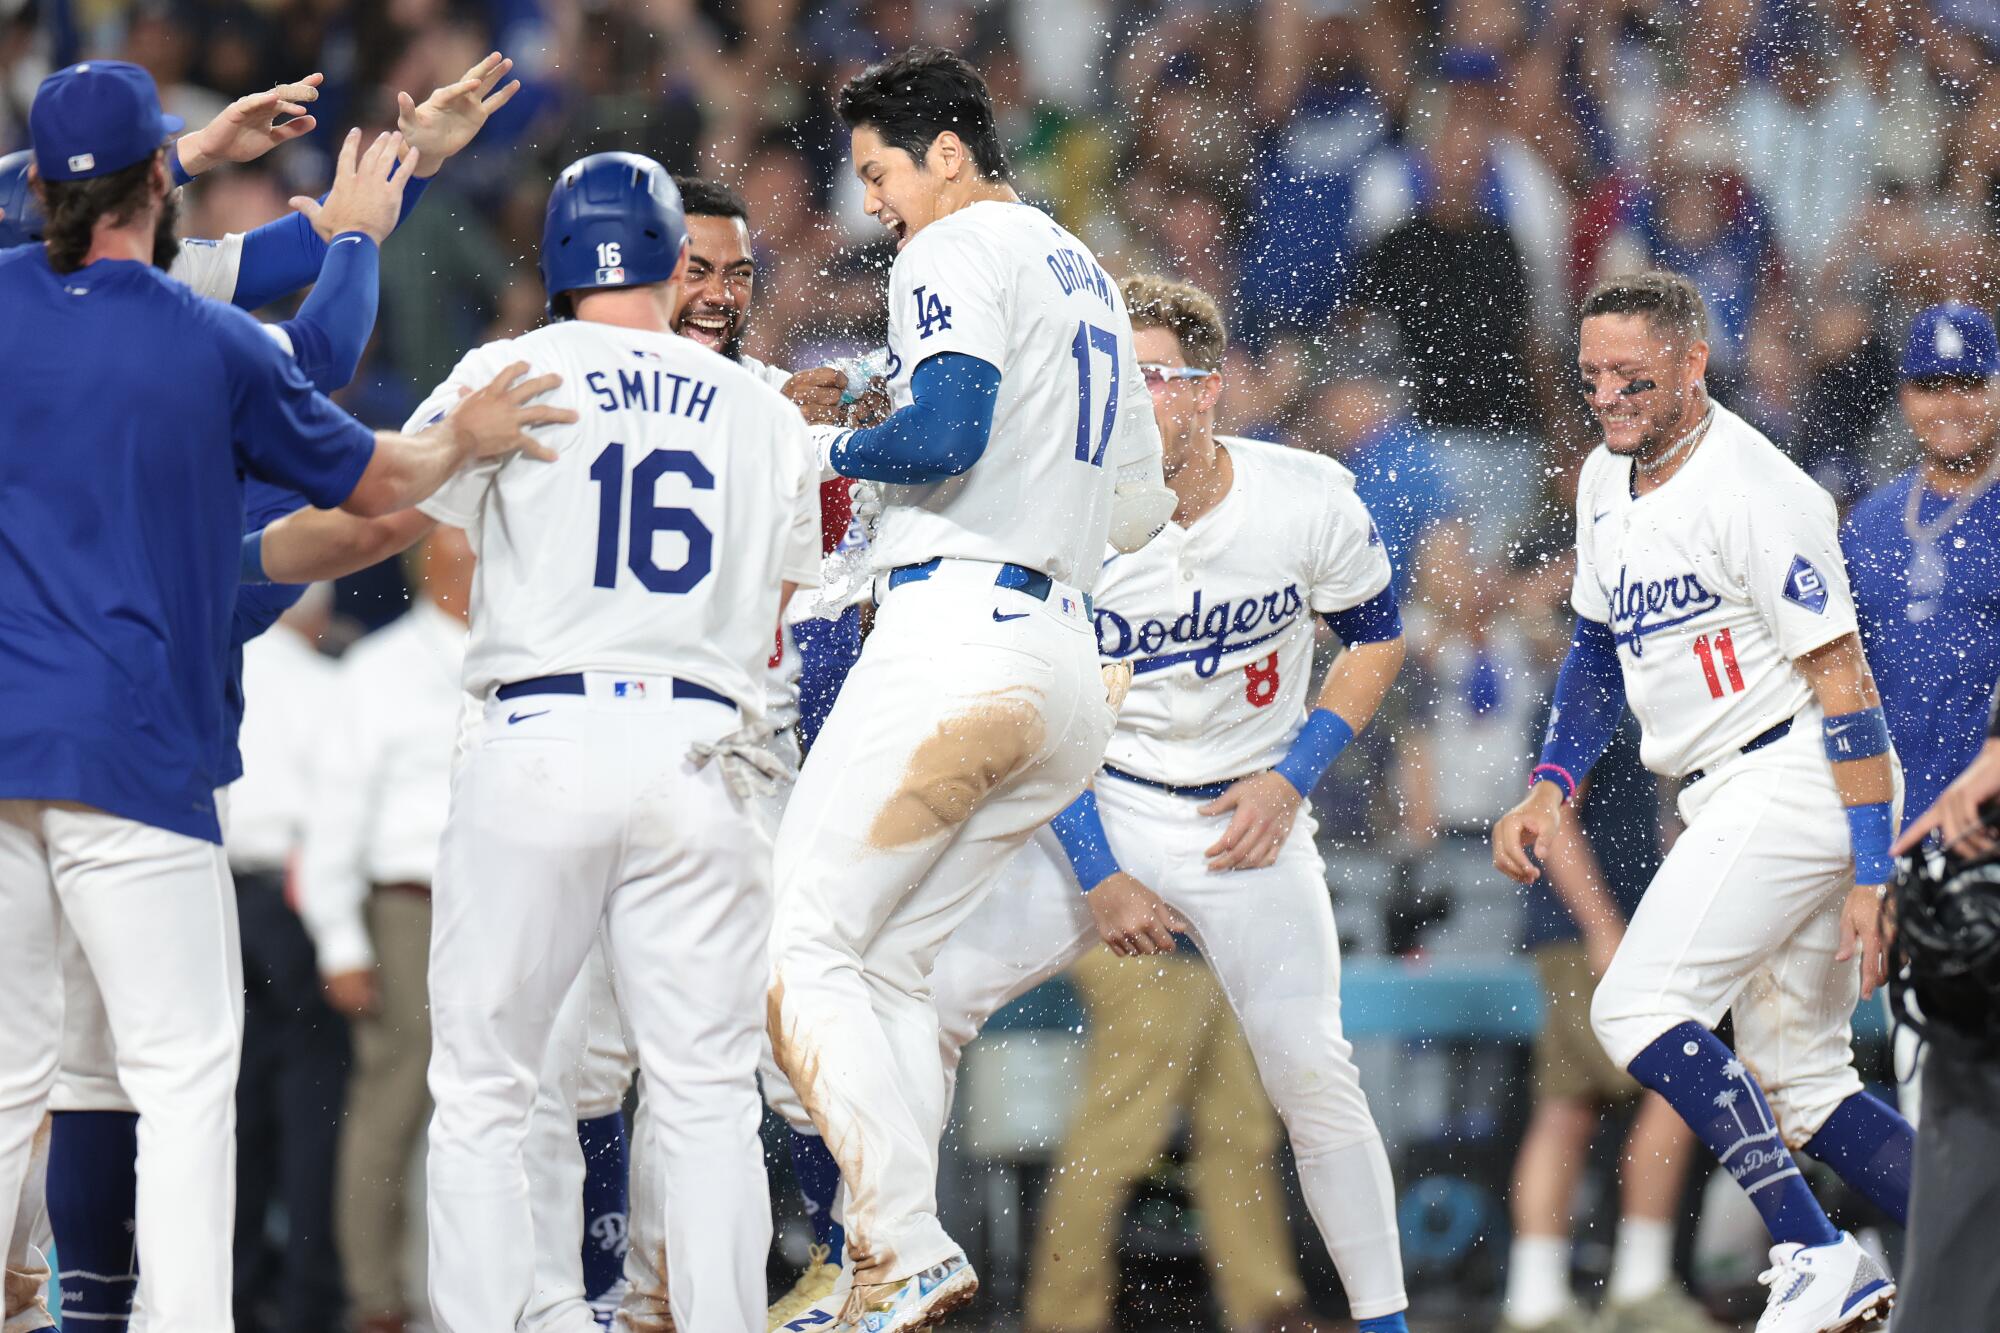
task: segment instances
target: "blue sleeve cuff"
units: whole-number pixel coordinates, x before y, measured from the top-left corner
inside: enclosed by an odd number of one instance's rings
[[[912,403],[876,426],[851,431],[832,444],[828,458],[835,471],[845,476],[899,484],[922,484],[945,480],[968,471],[984,453],[989,437],[1000,384],[999,370],[986,361],[961,353],[941,353],[924,361],[912,375]]]
[[[1120,867],[1110,848],[1100,815],[1094,791],[1087,789],[1052,820],[1050,826],[1062,845],[1083,892],[1087,893],[1112,875],[1119,873]]]
[[[1323,618],[1344,644],[1351,647],[1360,644],[1391,641],[1402,636],[1403,630],[1398,604],[1391,585],[1367,601],[1345,610],[1325,614]]]
[[[412,177],[406,185],[399,212],[398,227],[412,214],[429,185],[432,178]]]
[[[1273,769],[1304,798],[1309,798],[1327,770],[1352,739],[1356,732],[1348,722],[1330,709],[1318,708],[1313,710],[1285,756]]]
[[[1889,850],[1893,840],[1893,811],[1890,803],[1883,802],[1845,807],[1857,885],[1886,885],[1894,875],[1894,863]]]
[[[1531,773],[1531,782],[1547,779],[1563,788],[1565,801],[1573,799],[1577,788],[1608,747],[1625,712],[1625,691],[1615,636],[1606,625],[1579,616],[1570,648],[1559,673],[1549,723],[1539,763]]]
[[[167,155],[173,185],[177,188],[191,183],[194,177],[185,167],[179,154],[176,141],[176,145],[170,148]]]
[[[321,393],[333,393],[352,379],[374,328],[379,298],[379,250],[371,236],[351,231],[336,237],[324,262],[318,281],[295,317],[283,325],[293,338],[295,361]]]
[[[262,552],[263,528],[243,535],[240,554],[239,583],[247,585],[261,585],[270,582],[263,567]]]

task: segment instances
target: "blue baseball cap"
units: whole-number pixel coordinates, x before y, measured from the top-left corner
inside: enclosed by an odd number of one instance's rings
[[[1996,339],[1995,325],[1986,313],[1965,303],[1951,302],[1927,308],[1915,317],[1906,344],[1900,373],[1905,380],[1941,377],[1984,379],[2000,374],[2000,339]]]
[[[107,60],[82,62],[50,74],[38,87],[30,110],[29,123],[38,174],[47,181],[69,181],[106,175],[144,160],[185,126],[182,118],[162,113],[157,89],[149,72],[134,63]]]

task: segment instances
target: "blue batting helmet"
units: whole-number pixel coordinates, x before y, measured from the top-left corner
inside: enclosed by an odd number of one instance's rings
[[[0,251],[38,242],[43,239],[43,218],[29,183],[28,172],[34,159],[31,148],[0,156],[0,213]]]
[[[638,286],[662,282],[673,276],[686,243],[686,223],[680,194],[664,166],[640,154],[609,152],[584,157],[561,171],[548,203],[540,261],[550,317],[558,317],[557,298],[564,293],[587,289]]]

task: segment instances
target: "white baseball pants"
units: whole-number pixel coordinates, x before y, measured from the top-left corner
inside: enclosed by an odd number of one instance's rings
[[[940,947],[985,895],[998,871],[1030,835],[1075,797],[1101,761],[1113,722],[1081,593],[1057,583],[1045,600],[995,586],[996,565],[944,560],[930,578],[885,592],[871,637],[815,745],[784,815],[776,850],[777,908],[772,940],[771,1033],[777,1059],[842,1169],[848,1251],[857,1283],[903,1280],[958,1252],[937,1218],[933,1129],[942,1120],[945,1089],[928,978]]]
[[[1845,813],[1824,753],[1818,709],[1808,708],[1781,741],[1727,761],[1683,790],[1678,805],[1686,825],[1648,888],[1592,1001],[1592,1023],[1608,1054],[1622,1068],[1671,1027],[1690,1020],[1712,1028],[1733,1011],[1736,1053],[1762,1086],[1788,1144],[1797,1149],[1814,1136],[1839,1103],[1863,1088],[1853,1065],[1850,1019],[1859,995],[1859,962],[1837,963],[1841,907],[1855,881]]]
[[[603,926],[639,1052],[669,1205],[664,1227],[675,1280],[671,1309],[683,1329],[745,1329],[762,1324],[770,1213],[759,1139],[760,1104],[755,1085],[764,947],[769,921],[768,842],[734,799],[715,766],[698,771],[686,757],[692,743],[718,740],[739,727],[736,711],[714,702],[672,699],[670,679],[587,674],[587,695],[535,695],[489,704],[481,736],[457,773],[434,892],[430,985],[435,1046],[428,1079],[435,1104],[428,1159],[431,1300],[442,1333],[492,1333],[515,1328],[533,1293],[536,1239],[523,1150],[556,1016]]]
[[[59,936],[65,919],[101,992],[116,1051],[118,1080],[138,1110],[137,1242],[141,1271],[136,1298],[153,1333],[224,1333],[232,1327],[230,1261],[234,1216],[235,1083],[241,1051],[243,988],[233,886],[221,846],[69,803],[0,801],[0,919],[6,920],[13,959],[0,976],[0,1229],[12,1236],[35,1135],[43,1124],[62,1046],[63,1006]]]
[[[1094,783],[1106,835],[1122,866],[1184,915],[1241,1024],[1265,1089],[1288,1129],[1307,1206],[1342,1278],[1354,1317],[1369,1318],[1406,1309],[1393,1182],[1383,1140],[1370,1111],[1340,1020],[1338,936],[1310,815],[1301,813],[1272,867],[1221,872],[1207,870],[1205,851],[1227,827],[1230,816],[1201,816],[1197,800],[1102,775]],[[1100,936],[1055,835],[1044,829],[1008,864],[995,890],[944,946],[932,975],[945,1065],[954,1083],[961,1052],[994,1012],[1098,947]]]

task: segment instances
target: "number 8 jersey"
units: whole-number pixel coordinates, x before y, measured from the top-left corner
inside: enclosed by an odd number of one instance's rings
[[[1001,380],[988,446],[969,472],[938,483],[882,486],[884,506],[872,543],[877,570],[947,557],[1020,564],[1089,592],[1108,535],[1113,481],[1118,469],[1161,451],[1149,393],[1137,368],[1130,325],[1119,288],[1080,241],[1031,205],[984,200],[950,214],[920,231],[894,260],[889,294],[889,393],[895,410],[912,402],[911,377],[925,359],[946,352],[970,355],[999,369]]]
[[[1392,574],[1383,544],[1346,468],[1322,455],[1250,439],[1217,437],[1233,466],[1231,490],[1188,528],[1172,522],[1138,553],[1106,558],[1095,597],[1098,646],[1103,661],[1130,663],[1134,675],[1104,762],[1140,777],[1177,786],[1203,785],[1268,769],[1281,758],[1305,720],[1316,616],[1348,610],[1382,593]]]
[[[1764,732],[1798,714],[1814,696],[1793,660],[1856,630],[1857,623],[1838,537],[1836,507],[1830,495],[1746,421],[1718,405],[1707,435],[1668,483],[1635,500],[1631,488],[1633,462],[1599,447],[1584,463],[1577,490],[1577,565],[1572,602],[1579,616],[1610,626],[1617,640],[1627,699],[1642,727],[1642,761],[1654,772],[1674,778],[1718,763]]]
[[[782,581],[817,586],[821,552],[817,465],[802,416],[777,391],[734,362],[679,336],[566,320],[471,351],[416,412],[408,429],[423,428],[511,363],[527,362],[530,377],[554,371],[564,382],[541,401],[577,411],[577,423],[536,428],[534,435],[559,455],[553,463],[522,457],[471,463],[421,506],[424,513],[466,531],[477,558],[464,684],[481,699],[499,684],[546,675],[586,671],[669,674],[702,684],[735,700],[746,719],[760,716]]]

